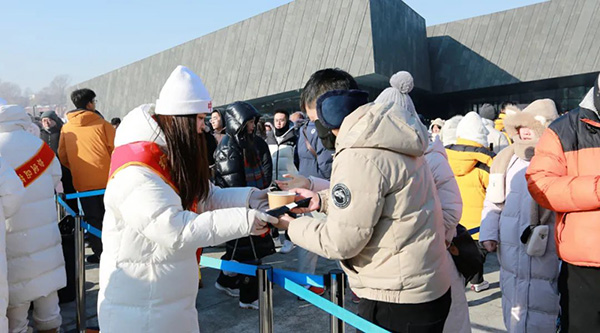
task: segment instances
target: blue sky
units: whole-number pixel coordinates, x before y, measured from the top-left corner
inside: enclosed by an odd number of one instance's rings
[[[123,66],[148,56],[290,2],[290,0],[143,0],[2,0],[0,6],[0,80],[15,82],[23,88],[29,87],[35,91],[47,85],[56,75],[69,74],[74,84]],[[542,2],[542,0],[404,0],[426,20],[428,25],[438,24]]]

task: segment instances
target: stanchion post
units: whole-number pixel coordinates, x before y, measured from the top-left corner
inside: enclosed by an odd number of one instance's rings
[[[344,308],[345,294],[345,286],[346,282],[345,275],[343,271],[339,269],[335,269],[330,271],[329,277],[330,279],[330,288],[331,302],[343,308]],[[331,333],[345,333],[345,325],[343,321],[335,316],[331,315],[330,321]]]
[[[79,215],[75,217],[75,246],[76,268],[76,318],[77,332],[82,333],[86,333],[86,316],[85,309],[86,311],[85,292],[85,255],[84,232],[82,225],[82,217]]]
[[[272,275],[272,267],[267,265],[259,265],[256,272],[259,288],[259,333],[273,333],[273,310],[272,289],[273,291],[272,280],[268,278]]]

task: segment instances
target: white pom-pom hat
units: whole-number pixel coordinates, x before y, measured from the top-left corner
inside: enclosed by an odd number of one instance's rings
[[[205,113],[212,113],[212,101],[208,91],[200,78],[196,74],[186,67],[179,65],[171,74],[164,85],[156,102],[155,113],[159,115],[187,115]]]

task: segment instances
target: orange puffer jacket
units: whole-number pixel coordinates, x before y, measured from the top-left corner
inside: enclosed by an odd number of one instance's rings
[[[600,162],[600,121],[596,112],[585,108],[579,108],[554,121],[544,133],[535,149],[535,154],[526,173],[529,190],[532,196],[540,205],[557,213],[555,238],[559,255],[563,260],[574,265],[600,267]]]

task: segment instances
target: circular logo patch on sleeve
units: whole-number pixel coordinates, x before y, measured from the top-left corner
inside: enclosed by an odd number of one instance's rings
[[[332,192],[332,196],[334,204],[339,208],[344,208],[348,207],[351,201],[351,193],[349,189],[346,185],[339,183],[333,187]]]

